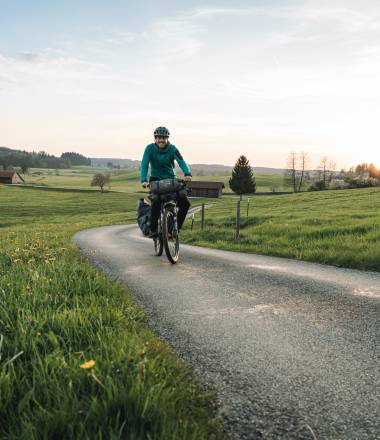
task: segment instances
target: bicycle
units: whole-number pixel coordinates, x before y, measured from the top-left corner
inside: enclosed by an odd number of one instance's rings
[[[177,219],[178,210],[177,201],[178,194],[181,192],[187,195],[189,191],[186,186],[186,182],[179,179],[166,179],[159,181],[154,181],[150,182],[151,195],[151,199],[155,197],[159,197],[161,202],[160,215],[158,221],[158,237],[154,241],[154,248],[156,256],[161,256],[164,249],[168,259],[172,264],[176,264],[179,258],[179,235]]]

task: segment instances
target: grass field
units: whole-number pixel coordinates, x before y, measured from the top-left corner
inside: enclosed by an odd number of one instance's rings
[[[116,190],[136,191],[141,189],[139,181],[139,172],[135,170],[109,170],[105,168],[79,167],[75,167],[66,170],[38,169],[31,169],[26,177],[26,183],[54,187],[59,187],[89,189],[95,189],[90,186],[93,175],[97,172],[110,172],[111,176],[111,181],[110,188]],[[284,186],[283,177],[279,175],[271,175],[263,174],[261,175],[256,175],[257,189],[258,192],[287,191],[291,188]],[[216,176],[194,176],[193,180],[221,181],[225,183],[225,191],[230,192],[228,182],[230,175],[218,175]]]
[[[210,415],[210,400],[201,388],[192,382],[188,370],[172,356],[167,346],[157,340],[148,328],[143,311],[133,303],[126,290],[89,266],[71,242],[72,235],[78,230],[102,225],[134,222],[137,195],[116,193],[43,189],[0,186],[0,236],[2,245],[0,253],[0,438],[118,438],[211,439],[220,436],[215,420]],[[242,201],[242,227],[239,241],[234,235],[236,196],[207,201],[213,205],[206,211],[206,229],[200,232],[200,215],[196,213],[194,229],[190,229],[191,222],[187,221],[181,235],[182,241],[203,246],[292,258],[380,272],[380,188],[251,197],[250,212],[246,217],[247,198]],[[94,360],[96,365],[85,363]]]
[[[187,368],[172,355],[168,347],[149,330],[144,312],[134,303],[126,290],[90,266],[71,242],[73,234],[80,229],[109,224],[120,224],[134,221],[137,196],[113,193],[58,191],[0,186],[0,273],[0,438],[25,439],[57,438],[109,439],[218,439],[221,435],[213,416],[212,403],[208,395],[193,381]]]
[[[235,234],[237,198],[227,197],[210,202],[214,205],[206,211],[205,231],[200,232],[200,214],[195,215],[194,231],[190,230],[189,221],[185,226],[181,236],[182,241],[192,244],[216,248],[292,258],[366,270],[380,271],[380,188],[362,189],[318,192],[281,195],[256,196],[250,197],[250,210],[247,218],[247,198],[245,197],[241,205],[241,213],[242,225],[240,239],[236,241]]]

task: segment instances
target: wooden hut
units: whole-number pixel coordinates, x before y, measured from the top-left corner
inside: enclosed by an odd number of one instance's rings
[[[25,183],[24,179],[23,178],[18,172],[14,171],[0,171],[0,183],[9,184],[21,184]]]
[[[222,195],[222,190],[224,187],[224,182],[196,181],[191,181],[186,184],[191,190],[190,196],[195,197],[204,197],[217,198]]]

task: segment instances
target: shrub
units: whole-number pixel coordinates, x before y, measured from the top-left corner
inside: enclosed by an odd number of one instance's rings
[[[345,189],[349,187],[349,184],[342,179],[332,179],[330,183],[329,184],[329,189]]]
[[[354,178],[350,177],[345,179],[345,183],[348,184],[349,189],[350,188],[360,188],[375,187],[380,186],[380,179],[369,177],[371,178],[362,178],[358,177]]]
[[[327,189],[324,181],[322,180],[317,180],[319,181],[315,181],[308,189],[308,191],[319,191]]]

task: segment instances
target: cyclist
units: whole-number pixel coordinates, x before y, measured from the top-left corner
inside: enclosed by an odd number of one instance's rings
[[[157,127],[154,132],[154,138],[155,142],[148,145],[145,149],[141,166],[141,183],[143,188],[147,188],[148,184],[147,176],[149,163],[151,167],[149,182],[166,179],[172,179],[176,178],[174,167],[174,161],[176,161],[183,172],[185,181],[191,181],[192,176],[190,169],[184,160],[181,154],[175,145],[169,142],[170,131],[165,127]],[[160,200],[154,199],[152,201],[150,222],[151,234],[151,238],[156,239],[158,235],[158,219],[160,214],[161,204]],[[180,230],[190,206],[190,203],[186,195],[178,196],[178,230]]]

